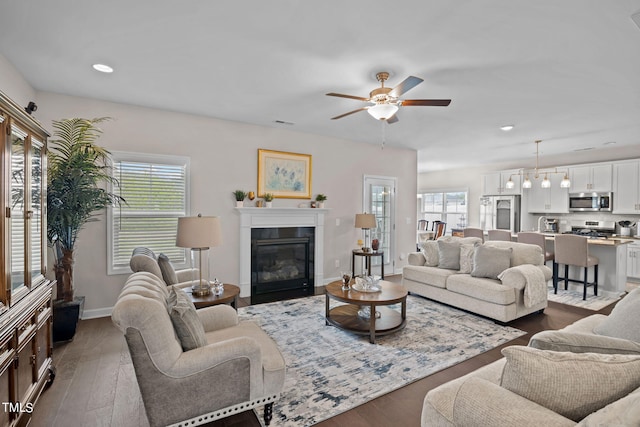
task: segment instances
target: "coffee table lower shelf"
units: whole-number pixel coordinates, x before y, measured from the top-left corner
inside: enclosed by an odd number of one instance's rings
[[[365,304],[361,306],[350,304],[343,304],[330,309],[326,317],[326,323],[330,324],[359,335],[369,335],[369,339],[371,343],[375,343],[376,336],[381,336],[393,333],[406,327],[406,316],[403,317],[402,313],[387,307],[376,305],[371,305]],[[371,313],[380,312],[380,317],[376,318],[372,316],[369,318],[365,318],[358,315],[358,311],[365,306],[371,308]]]

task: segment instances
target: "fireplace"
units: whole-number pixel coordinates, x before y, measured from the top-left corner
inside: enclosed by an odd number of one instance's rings
[[[278,227],[274,228],[251,228],[251,303],[255,304],[310,295],[314,293],[314,273],[315,227]]]

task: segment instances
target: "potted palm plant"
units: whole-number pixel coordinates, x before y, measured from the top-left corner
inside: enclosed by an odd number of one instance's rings
[[[53,136],[48,145],[47,220],[47,238],[54,255],[54,267],[57,284],[57,295],[54,304],[54,316],[53,329],[54,341],[63,341],[73,338],[79,315],[84,301],[83,297],[74,298],[73,274],[75,245],[78,234],[86,223],[96,220],[95,215],[111,204],[117,204],[123,201],[120,196],[114,194],[103,188],[106,183],[118,183],[109,173],[108,158],[110,152],[94,143],[102,132],[96,125],[109,118],[84,119],[80,118],[53,120]]]
[[[325,202],[327,200],[327,196],[321,193],[317,195],[315,199],[317,203],[317,208],[324,208]]]
[[[244,201],[247,196],[247,192],[246,192],[242,190],[236,190],[233,192],[236,202],[236,207],[243,207],[244,205]]]

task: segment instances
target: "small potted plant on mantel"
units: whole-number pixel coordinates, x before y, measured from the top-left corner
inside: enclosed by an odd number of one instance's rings
[[[236,202],[236,207],[240,208],[244,206],[244,201],[247,196],[246,192],[242,190],[236,190],[233,192]]]
[[[265,205],[267,208],[271,208],[272,206],[272,202],[274,198],[274,195],[271,193],[265,193],[264,195]]]
[[[327,196],[323,194],[318,194],[315,199],[317,203],[316,206],[318,208],[324,208],[324,204],[327,199]]]

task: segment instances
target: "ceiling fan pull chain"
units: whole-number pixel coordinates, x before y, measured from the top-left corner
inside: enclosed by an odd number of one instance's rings
[[[385,145],[386,141],[386,127],[387,121],[385,120],[381,120],[382,132],[382,139],[381,150],[384,150]]]

